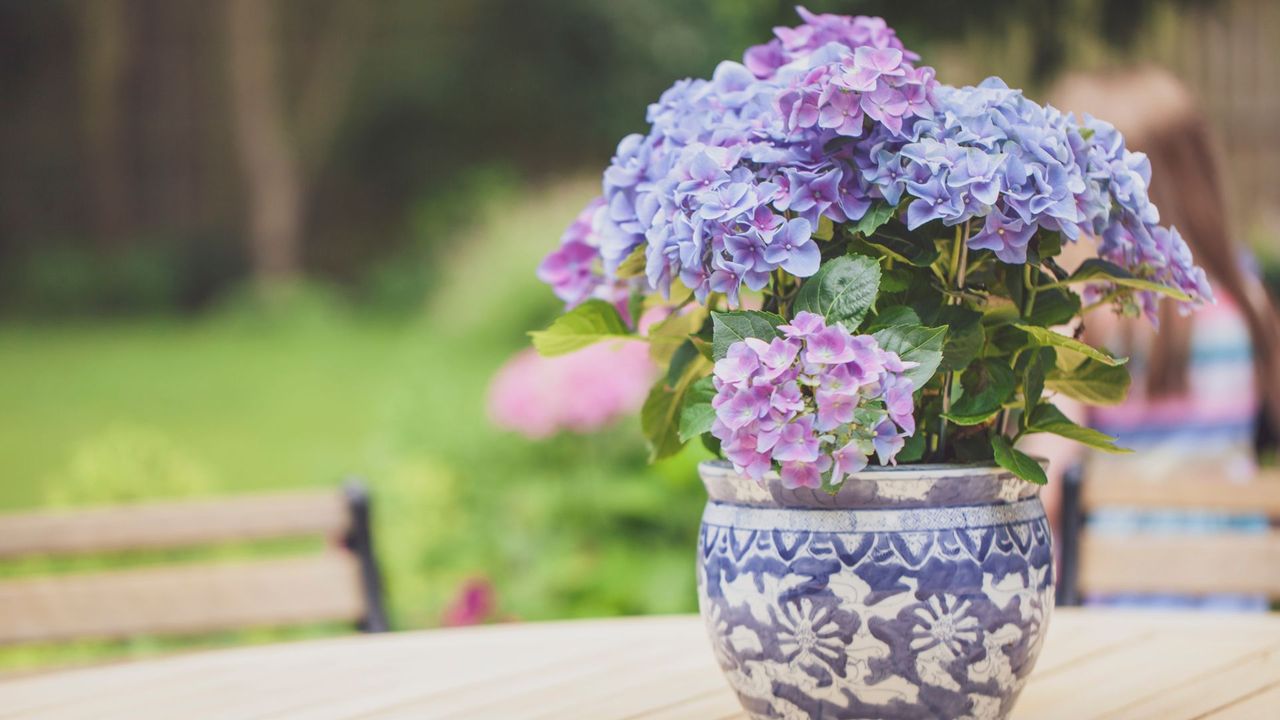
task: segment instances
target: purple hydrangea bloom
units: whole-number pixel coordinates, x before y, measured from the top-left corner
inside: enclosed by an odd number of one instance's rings
[[[632,252],[643,251],[647,288],[667,293],[673,281],[690,287],[699,301],[719,291],[736,307],[743,287],[756,292],[766,287],[777,269],[803,279],[818,271],[822,254],[811,234],[824,217],[835,224],[857,223],[874,203],[906,204],[905,220],[912,230],[930,223],[970,227],[969,247],[1008,263],[1024,263],[1039,231],[1059,233],[1070,242],[1083,232],[1100,238],[1100,256],[1144,278],[1181,289],[1197,301],[1211,299],[1206,280],[1178,233],[1158,226],[1159,214],[1149,200],[1150,164],[1142,154],[1130,152],[1114,127],[1087,116],[1081,120],[1035,103],[995,77],[963,89],[939,84],[880,18],[816,14],[799,7],[802,25],[775,29],[775,39],[746,51],[742,63],[721,62],[710,79],[679,80],[647,109],[648,133],[624,137],[603,177],[603,198],[591,202],[538,272],[570,306],[594,296],[623,304],[632,284],[614,280],[619,266]],[[1157,295],[1143,290],[1137,300],[1154,317]]]
[[[711,403],[717,414],[711,432],[721,441],[723,452],[739,471],[759,480],[770,470],[778,470],[787,487],[820,487],[824,480],[835,486],[848,474],[863,469],[874,452],[882,463],[890,463],[916,427],[912,412],[912,383],[903,373],[915,364],[903,362],[896,354],[882,350],[872,336],[854,336],[840,324],[828,325],[816,314],[800,311],[791,323],[780,327],[783,336],[772,340],[748,339],[733,344],[714,368],[715,397]]]
[[[612,277],[621,262],[637,248],[644,249],[648,287],[665,292],[676,279],[691,287],[700,301],[711,292],[722,292],[737,306],[741,288],[762,289],[775,269],[806,278],[817,271],[821,252],[810,236],[823,216],[835,222],[857,221],[882,194],[865,176],[872,147],[902,146],[911,127],[932,113],[933,70],[912,65],[919,57],[907,50],[881,19],[808,13],[800,8],[801,26],[777,29],[774,42],[748,50],[742,63],[722,62],[709,80],[681,80],[648,109],[649,132],[624,138],[603,178],[604,208],[596,214],[599,263],[606,277]],[[861,142],[833,149],[827,146],[836,137],[859,137]]]

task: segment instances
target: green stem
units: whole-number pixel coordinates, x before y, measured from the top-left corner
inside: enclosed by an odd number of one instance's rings
[[[957,291],[956,295],[948,299],[948,304],[962,304],[959,294],[964,290],[967,265],[967,245],[970,229],[968,221],[963,226],[957,225],[952,251],[950,270],[947,285]],[[942,409],[944,414],[950,412],[953,387],[956,377],[955,371],[948,371],[943,374],[942,387]],[[949,422],[943,416],[940,420],[937,452],[939,460],[945,461],[946,446]]]
[[[1025,309],[1023,314],[1024,318],[1029,318],[1034,309],[1035,302],[1038,289],[1037,283],[1038,279],[1038,272],[1029,264],[1024,267],[1024,286],[1026,287],[1028,295]]]

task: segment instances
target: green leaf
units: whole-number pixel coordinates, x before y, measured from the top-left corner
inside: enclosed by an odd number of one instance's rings
[[[1064,288],[1049,288],[1038,291],[1033,309],[1026,319],[1028,323],[1040,326],[1052,326],[1065,324],[1077,315],[1081,309],[1081,302],[1078,295]]]
[[[1043,468],[1040,463],[1013,447],[1007,438],[998,434],[992,437],[992,447],[994,459],[998,465],[1024,480],[1036,484],[1043,485],[1047,483],[1047,477]]]
[[[1051,404],[1046,403],[1038,406],[1033,413],[1027,427],[1026,433],[1049,433],[1070,439],[1096,449],[1115,454],[1131,453],[1132,450],[1114,445],[1116,439],[1094,429],[1078,425]]]
[[[985,342],[984,328],[981,323],[983,314],[962,306],[944,306],[939,314],[938,321],[948,328],[946,341],[943,350],[943,359],[940,366],[943,371],[952,372],[963,370],[977,357]]]
[[[942,350],[947,332],[947,327],[930,327],[914,325],[897,325],[881,329],[873,334],[881,348],[897,353],[902,360],[920,364],[905,373],[917,390],[924,386],[934,375],[942,358]]]
[[[907,290],[911,284],[911,272],[906,268],[899,266],[894,268],[882,270],[881,282],[880,287],[881,293],[897,293]]]
[[[922,459],[926,448],[926,437],[924,432],[917,432],[906,439],[902,448],[895,457],[898,463],[910,463],[917,462]]]
[[[910,230],[899,220],[891,218],[880,227],[868,239],[868,243],[893,257],[918,267],[928,267],[938,258],[939,253],[933,239],[919,232]]]
[[[699,307],[695,307],[684,312],[677,311],[650,329],[648,334],[650,345],[650,358],[660,367],[667,366],[671,361],[672,357],[679,347],[684,344],[689,337],[699,331],[706,319],[706,309]]]
[[[851,331],[856,329],[876,299],[880,277],[879,263],[873,258],[863,255],[848,255],[835,258],[822,265],[816,274],[807,280],[798,292],[793,306],[795,311],[809,311],[823,316],[829,324],[839,322]]]
[[[614,275],[619,278],[627,278],[636,277],[644,274],[646,267],[646,252],[647,244],[642,243],[627,255],[619,265]]]
[[[681,441],[686,442],[704,433],[709,432],[716,417],[711,401],[716,396],[712,376],[706,376],[695,382],[690,388],[686,396],[680,418],[678,434]]]
[[[1078,269],[1068,278],[1054,285],[1065,285],[1098,281],[1103,281],[1122,286],[1161,293],[1179,300],[1187,301],[1192,299],[1181,290],[1138,277],[1126,269],[1099,258],[1091,258],[1082,263]]]
[[[892,218],[896,210],[894,206],[883,203],[876,203],[870,207],[854,227],[854,231],[864,237],[869,237]]]
[[[1024,421],[1032,415],[1043,393],[1046,374],[1053,365],[1054,361],[1054,351],[1050,348],[1040,348],[1029,353],[1023,377]]]
[[[679,434],[679,426],[683,404],[689,389],[697,380],[705,376],[711,370],[711,363],[699,355],[688,364],[677,382],[673,386],[662,380],[655,384],[641,409],[641,426],[650,448],[650,461],[654,461],[673,455],[683,447],[684,443]]]
[[[1115,358],[1101,350],[1047,328],[1040,327],[1023,323],[1015,323],[1015,327],[1027,333],[1036,344],[1042,347],[1058,347],[1081,354],[1102,363],[1115,366],[1122,365],[1127,362],[1127,358]]]
[[[713,324],[713,360],[719,360],[726,356],[730,345],[747,338],[759,338],[767,341],[778,337],[777,326],[783,324],[784,320],[777,314],[759,311],[738,311],[716,312],[711,313]]]
[[[866,331],[871,332],[883,328],[898,325],[921,325],[920,320],[917,314],[912,308],[898,305],[885,308],[876,314],[867,325]]]
[[[579,305],[555,320],[546,330],[530,332],[533,344],[542,356],[563,355],[593,344],[601,340],[628,336],[630,332],[614,305],[602,300],[592,299]]]
[[[678,380],[690,362],[700,355],[691,338],[686,340],[679,346],[671,357],[667,366],[666,378],[668,383],[674,385]]]
[[[1035,236],[1035,240],[1030,255],[1034,255],[1034,264],[1038,265],[1043,261],[1054,257],[1061,253],[1062,249],[1062,237],[1060,233],[1054,232],[1047,232],[1041,231]]]
[[[944,417],[958,425],[970,426],[983,423],[994,417],[1012,396],[1016,388],[1016,376],[1003,359],[988,359],[970,366],[961,376],[961,382],[964,392]]]
[[[1061,359],[1058,366],[1048,372],[1045,383],[1048,389],[1074,399],[1093,405],[1115,405],[1123,402],[1128,393],[1131,380],[1128,370],[1121,366],[1112,366],[1088,359],[1071,367],[1064,368]]]

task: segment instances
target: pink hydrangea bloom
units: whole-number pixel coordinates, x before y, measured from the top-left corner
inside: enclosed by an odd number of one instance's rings
[[[521,351],[504,365],[495,376],[489,389],[488,408],[491,421],[500,428],[517,432],[531,439],[546,438],[560,431],[587,432],[595,430],[622,416],[639,411],[657,374],[657,369],[649,357],[647,344],[636,340],[598,343],[570,354],[554,357],[541,357],[532,348]]]
[[[783,335],[768,342],[751,338],[734,343],[714,367],[716,417],[710,432],[722,442],[721,450],[740,472],[759,480],[772,468],[779,471],[783,485],[790,488],[838,485],[846,475],[862,470],[873,452],[882,464],[891,463],[915,430],[911,381],[904,373],[917,365],[879,347],[873,336],[855,336],[839,324],[828,326],[820,315],[800,311],[790,324],[777,328]]]

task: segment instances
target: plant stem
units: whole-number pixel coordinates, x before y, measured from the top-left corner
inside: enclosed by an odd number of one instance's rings
[[[957,291],[957,295],[948,299],[948,304],[957,305],[963,303],[959,293],[964,290],[967,265],[967,243],[970,231],[970,226],[967,221],[963,226],[957,225],[952,254],[948,285]],[[948,371],[943,374],[942,397],[942,410],[944,414],[950,412],[953,387],[956,375],[955,371]],[[949,422],[943,416],[940,420],[937,451],[939,460],[945,460],[946,447]]]
[[[1035,301],[1038,288],[1038,271],[1029,264],[1024,267],[1024,284],[1027,290],[1028,294],[1025,310],[1023,314],[1024,318],[1029,318],[1034,309]]]

